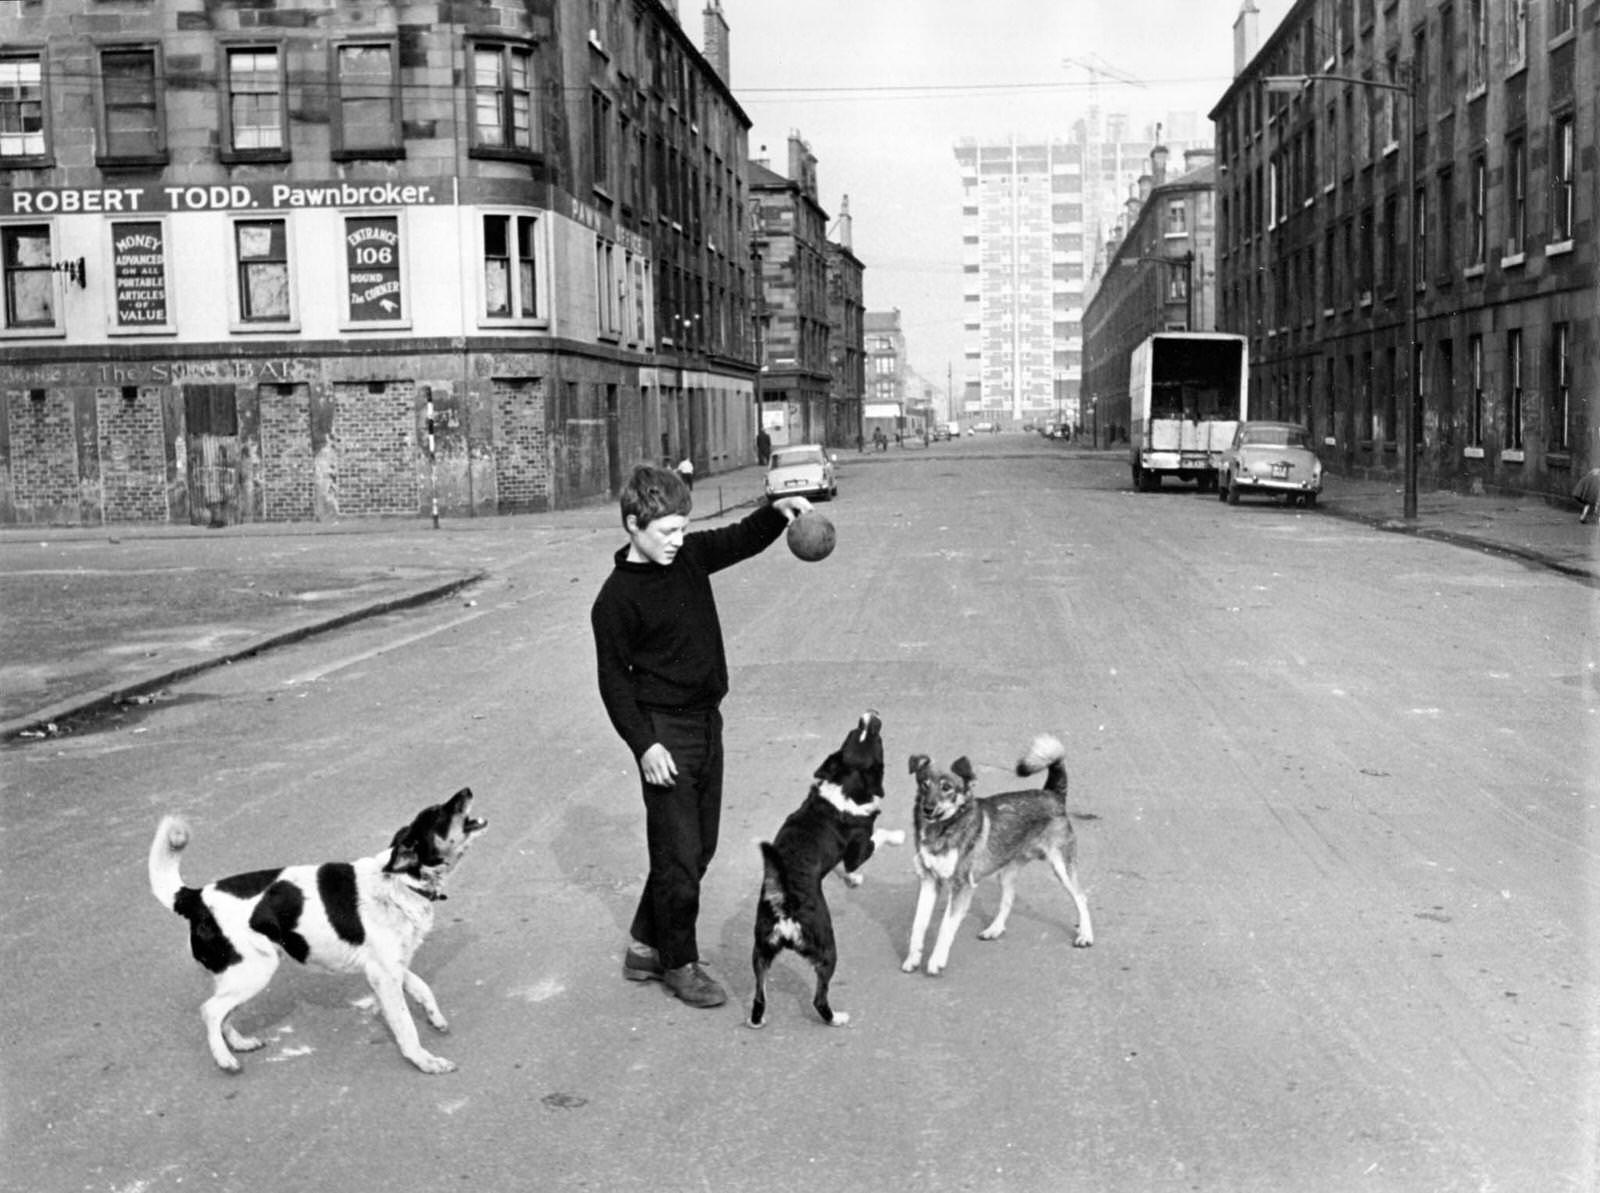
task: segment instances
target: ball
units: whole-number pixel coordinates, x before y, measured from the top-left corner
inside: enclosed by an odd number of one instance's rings
[[[836,538],[835,528],[829,519],[817,511],[813,510],[799,515],[790,521],[786,534],[788,547],[798,559],[810,562],[825,559],[834,549]]]

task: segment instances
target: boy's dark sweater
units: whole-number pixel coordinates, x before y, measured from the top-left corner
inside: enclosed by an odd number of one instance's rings
[[[601,697],[612,723],[638,759],[656,740],[647,715],[650,710],[707,710],[716,708],[728,690],[728,673],[722,633],[709,575],[762,552],[782,534],[788,522],[780,511],[764,504],[739,522],[718,529],[687,534],[671,565],[628,562],[626,546],[616,553],[614,569],[601,588],[591,610]]]

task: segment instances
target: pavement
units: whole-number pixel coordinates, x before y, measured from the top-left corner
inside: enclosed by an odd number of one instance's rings
[[[367,618],[455,595],[493,573],[499,561],[574,537],[621,536],[615,505],[610,500],[573,510],[478,519],[369,519],[344,522],[240,525],[216,530],[190,526],[0,527],[0,742],[26,741],[71,733],[75,722],[158,700],[163,689],[184,677]],[[1514,559],[1600,590],[1600,527],[1578,523],[1577,505],[1530,496],[1472,496],[1446,491],[1419,491],[1417,519],[1406,522],[1398,484],[1329,475],[1316,514]],[[710,518],[755,504],[761,493],[761,471],[754,466],[700,480],[695,519]],[[1074,459],[1123,471],[1123,454],[1068,448]],[[842,454],[845,468],[875,466],[920,453]]]

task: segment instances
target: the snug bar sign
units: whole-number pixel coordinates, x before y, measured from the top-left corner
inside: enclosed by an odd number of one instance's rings
[[[403,307],[398,218],[389,216],[362,216],[345,219],[345,238],[349,301],[348,318],[352,323],[398,322],[407,318]]]
[[[117,327],[130,329],[160,327],[169,323],[166,247],[163,224],[159,221],[119,222],[113,224],[112,245],[112,266]]]

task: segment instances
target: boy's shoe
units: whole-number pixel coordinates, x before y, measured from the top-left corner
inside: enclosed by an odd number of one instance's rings
[[[710,1008],[722,1005],[727,999],[726,991],[695,962],[675,968],[663,970],[661,979],[674,995],[687,1004],[698,1008]]]
[[[665,972],[656,949],[636,945],[628,948],[625,952],[622,972],[625,979],[638,982],[654,980],[661,980]]]

